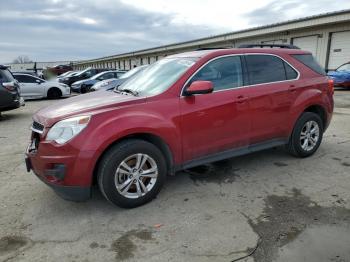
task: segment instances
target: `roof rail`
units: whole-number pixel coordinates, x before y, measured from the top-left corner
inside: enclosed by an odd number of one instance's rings
[[[202,48],[198,48],[194,51],[212,50],[221,49],[229,49],[225,47],[204,47]]]
[[[293,49],[300,49],[300,48],[294,45],[286,44],[243,44],[245,45],[240,45],[239,48],[253,48],[258,47],[262,48],[267,47],[273,48],[278,47],[276,48]]]

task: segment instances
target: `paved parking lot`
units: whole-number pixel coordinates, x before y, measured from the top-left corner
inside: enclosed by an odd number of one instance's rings
[[[121,209],[110,204],[95,189],[92,200],[82,203],[65,202],[32,174],[25,171],[23,154],[29,139],[31,116],[36,110],[54,102],[48,100],[28,101],[23,108],[5,113],[0,123],[0,261],[260,261],[350,261],[350,91],[336,91],[336,107],[332,122],[324,137],[324,141],[317,153],[309,159],[299,159],[292,157],[279,148],[233,159],[187,172],[180,172],[169,178],[164,188],[154,201],[144,206],[132,210]]]

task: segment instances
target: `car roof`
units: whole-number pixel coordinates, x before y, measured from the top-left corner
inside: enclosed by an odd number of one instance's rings
[[[202,58],[210,55],[211,56],[217,56],[235,54],[248,54],[250,53],[273,54],[277,55],[282,54],[311,54],[310,52],[301,50],[299,49],[277,48],[231,48],[227,49],[213,49],[203,50],[193,51],[172,55],[168,56],[168,58]]]
[[[8,69],[8,67],[4,65],[1,65],[0,63],[0,69],[4,70],[2,69]]]

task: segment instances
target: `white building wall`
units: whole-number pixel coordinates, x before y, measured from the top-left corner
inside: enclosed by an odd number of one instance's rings
[[[129,61],[131,59],[131,65],[140,65],[143,57],[143,64],[151,64],[167,55],[189,51],[207,47],[223,47],[227,48],[238,47],[243,44],[278,43],[292,44],[294,39],[311,36],[315,36],[317,43],[317,47],[314,55],[322,66],[327,68],[329,61],[329,55],[332,41],[331,38],[332,33],[346,31],[350,31],[350,12],[332,17],[324,17],[296,22],[288,24],[282,24],[274,26],[257,29],[248,30],[219,36],[166,46],[167,47],[159,47],[142,51],[138,51],[128,54],[116,56],[113,61],[121,61],[121,69],[131,69]],[[125,61],[125,68],[123,66],[123,61]],[[350,61],[350,56],[348,60]]]

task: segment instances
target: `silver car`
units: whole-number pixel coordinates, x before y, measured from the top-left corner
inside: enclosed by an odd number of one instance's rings
[[[98,82],[93,85],[90,89],[90,91],[106,90],[110,90],[115,88],[119,86],[123,83],[130,78],[134,76],[146,68],[149,65],[144,65],[132,69],[121,76],[118,79],[114,78],[109,79]]]
[[[62,97],[67,97],[71,95],[70,87],[62,83],[55,81],[47,81],[40,78],[27,74],[23,73],[17,73],[13,74],[14,78],[19,82],[21,92],[21,96],[26,99],[41,98],[49,98],[56,99]]]

